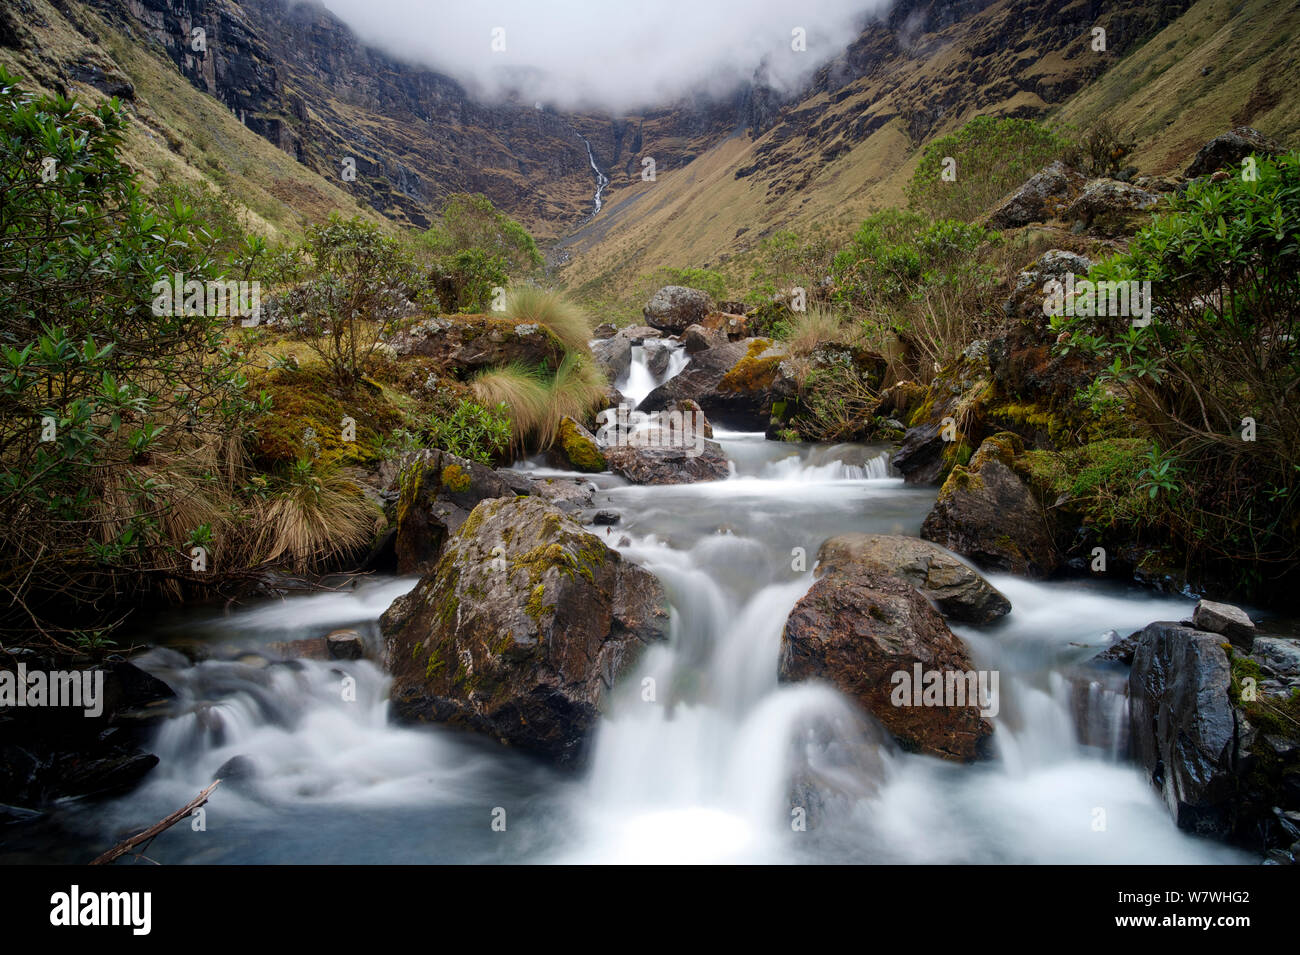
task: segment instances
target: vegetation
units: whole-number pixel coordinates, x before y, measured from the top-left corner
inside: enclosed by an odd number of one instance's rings
[[[954,133],[938,138],[926,146],[906,193],[911,207],[935,219],[953,219],[970,222],[994,208],[998,201],[1044,166],[1064,154],[1071,144],[1055,132],[1031,120],[978,116]]]
[[[513,281],[533,275],[544,263],[534,240],[521,225],[495,208],[489,199],[481,195],[456,194],[449,197],[438,220],[415,244],[426,260],[429,273],[427,284],[431,287],[442,310],[446,312],[482,312],[491,308],[496,289],[506,289]]]
[[[1194,555],[1223,571],[1247,575],[1244,585],[1256,587],[1293,569],[1300,552],[1300,467],[1294,458],[1300,437],[1300,412],[1295,405],[1300,372],[1300,155],[1292,154],[1275,161],[1259,158],[1255,180],[1237,176],[1194,183],[1136,236],[1127,251],[1095,266],[1089,278],[1097,282],[1151,282],[1156,320],[1144,325],[1122,317],[1070,317],[1057,320],[1064,337],[1059,350],[1080,342],[1108,364],[1102,379],[1116,383],[1152,432],[1160,448],[1149,485],[1153,499],[1164,489],[1165,520]]]

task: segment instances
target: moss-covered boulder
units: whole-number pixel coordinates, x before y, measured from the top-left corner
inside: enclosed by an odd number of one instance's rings
[[[434,566],[447,540],[466,520],[481,501],[492,498],[515,497],[515,492],[496,471],[486,466],[440,450],[428,450],[406,456],[401,462],[396,479],[398,495],[394,546],[398,572],[404,574],[424,573]]]
[[[490,735],[500,741],[568,764],[580,761],[603,702],[616,680],[647,643],[664,638],[668,617],[663,591],[652,574],[629,562],[557,509],[531,497],[483,501],[449,541],[435,570],[389,608],[380,621],[393,680],[391,695],[393,716],[405,722],[441,722]]]
[[[1050,520],[1031,489],[1015,469],[1015,457],[1023,452],[1023,442],[1015,435],[1004,431],[983,441],[967,466],[955,466],[942,487],[935,504],[922,526],[920,536],[967,557],[985,567],[1037,578],[1049,576],[1060,564]]]
[[[607,469],[606,461],[593,435],[582,425],[570,417],[566,416],[561,420],[556,442],[552,449],[552,456],[561,467],[566,466],[578,471],[588,473],[600,473]]]
[[[909,394],[910,413],[904,423],[907,428],[902,442],[891,463],[908,484],[941,484],[954,466],[967,463],[974,448],[990,433],[985,416],[986,407],[995,390],[988,365],[985,342],[974,342],[958,360],[946,366],[936,375],[923,399]]]

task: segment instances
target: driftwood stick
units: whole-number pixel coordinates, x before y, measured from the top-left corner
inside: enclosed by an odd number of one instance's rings
[[[92,861],[89,865],[102,865],[110,863],[138,846],[151,840],[181,820],[192,814],[195,810],[204,805],[221,780],[217,779],[189,803],[146,830],[118,844]]]

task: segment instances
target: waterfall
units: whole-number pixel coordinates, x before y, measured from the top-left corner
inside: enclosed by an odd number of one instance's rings
[[[601,211],[603,203],[603,192],[609,184],[610,180],[601,170],[596,162],[591,144],[582,134],[578,133],[578,137],[586,147],[590,165],[596,177],[596,188],[594,196],[594,207],[591,219]]]

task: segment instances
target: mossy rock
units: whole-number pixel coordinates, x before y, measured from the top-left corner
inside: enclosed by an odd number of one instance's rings
[[[557,441],[557,449],[572,468],[585,473],[599,473],[607,470],[607,463],[594,438],[584,427],[567,415],[561,421]]]

